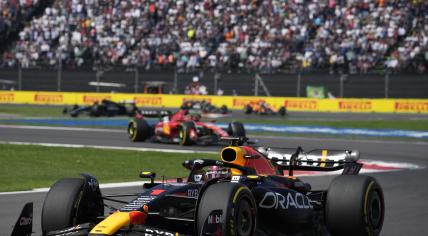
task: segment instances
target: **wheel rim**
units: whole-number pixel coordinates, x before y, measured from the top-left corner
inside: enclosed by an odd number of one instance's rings
[[[378,229],[380,226],[382,219],[382,202],[378,192],[376,191],[374,191],[371,199],[369,207],[370,207],[369,214],[369,220],[371,225],[376,229]]]
[[[237,219],[236,221],[238,225],[237,224],[238,235],[240,236],[244,236],[251,235],[252,233],[253,226],[254,222],[252,209],[251,209],[250,205],[246,199],[244,199],[240,201],[238,208],[237,215]]]
[[[136,126],[135,122],[132,122],[129,126],[128,131],[129,137],[132,139],[134,139],[136,135]]]

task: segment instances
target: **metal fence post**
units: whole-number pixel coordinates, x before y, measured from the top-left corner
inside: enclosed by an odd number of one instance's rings
[[[345,74],[341,74],[340,77],[340,98],[343,98],[344,94],[344,83],[347,77],[347,75]]]
[[[18,90],[20,90],[21,92],[22,88],[22,69],[21,60],[19,60],[18,63]]]
[[[385,98],[388,98],[389,96],[389,73],[388,71],[385,75]]]
[[[218,81],[220,80],[221,76],[222,75],[218,72],[215,72],[214,77],[214,89],[213,94],[216,95],[217,95],[218,87]]]
[[[254,77],[255,82],[254,95],[254,96],[258,96],[258,90],[259,86],[258,82],[259,82],[257,78],[258,74],[257,73]]]
[[[61,55],[62,57],[62,51],[58,57],[58,63],[57,80],[57,91],[61,91],[62,75],[62,60]]]
[[[99,90],[100,78],[102,74],[102,72],[99,67],[97,67],[96,74],[96,81],[97,83],[96,88],[96,92],[99,92],[100,88]]]
[[[135,77],[134,92],[137,93],[139,92],[139,72],[138,67],[135,67],[135,75],[134,73]]]
[[[177,70],[177,66],[175,66],[174,69],[174,81],[173,90],[173,94],[177,94],[178,92],[178,79]]]

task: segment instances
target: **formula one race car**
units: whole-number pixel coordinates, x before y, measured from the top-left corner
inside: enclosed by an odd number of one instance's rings
[[[129,138],[134,142],[140,141],[144,141],[148,139],[152,141],[167,143],[178,143],[181,145],[189,145],[196,144],[203,145],[216,144],[220,142],[220,138],[232,136],[237,137],[245,137],[246,135],[245,129],[243,124],[237,121],[230,122],[226,131],[212,123],[202,122],[200,114],[191,110],[180,110],[171,116],[165,111],[141,111],[129,122],[128,129]],[[161,115],[163,119],[153,126],[152,126],[146,121],[144,117],[156,117]]]
[[[259,101],[252,103],[250,103],[244,106],[244,113],[247,114],[251,114],[253,113],[263,115],[278,115],[285,116],[287,112],[286,107],[282,106],[278,109],[277,109],[273,106],[267,103],[263,100],[259,100]]]
[[[204,114],[226,114],[230,112],[225,104],[220,107],[217,107],[212,104],[208,101],[204,100],[186,100],[188,101],[184,101],[180,108],[185,110],[189,110],[191,109],[196,110],[200,110]]]
[[[136,106],[135,102],[131,101],[114,102],[109,100],[103,99],[100,104],[97,100],[93,105],[87,106],[81,106],[75,105],[71,108],[64,108],[63,115],[69,113],[71,117],[77,117],[81,114],[85,113],[90,116],[93,117],[105,116],[109,117],[116,116],[133,116],[138,109]]]
[[[362,164],[358,163],[358,152],[345,150],[315,150],[305,153],[300,147],[296,149],[283,148],[275,149],[262,147],[238,146],[244,139],[232,138],[232,145],[221,150],[221,160],[196,159],[184,161],[182,165],[190,171],[186,181],[180,178],[173,182],[154,182],[155,172],[141,172],[140,177],[152,179],[143,185],[143,189],[139,193],[102,196],[96,178],[85,174],[82,178],[73,178],[61,179],[52,186],[46,196],[42,211],[42,226],[43,234],[52,236],[69,235],[122,235],[135,236],[142,235],[187,235],[242,236],[323,235],[340,236],[347,235],[358,236],[379,235],[383,224],[384,214],[384,202],[382,189],[375,178],[358,174]],[[333,171],[343,169],[343,174],[334,178],[327,190],[312,190],[311,185],[293,176],[293,170]],[[115,199],[123,196],[135,196],[130,202]],[[117,208],[104,202],[113,201],[124,204]],[[110,208],[110,215],[104,216],[104,205]]]

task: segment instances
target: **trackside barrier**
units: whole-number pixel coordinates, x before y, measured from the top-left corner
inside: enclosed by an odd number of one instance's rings
[[[428,114],[428,99],[322,99],[279,97],[221,96],[205,96],[142,94],[116,93],[86,93],[64,92],[44,92],[22,91],[0,91],[0,104],[28,104],[51,105],[88,105],[103,99],[107,99],[115,101],[127,100],[136,102],[137,106],[150,107],[179,107],[185,100],[206,100],[217,106],[223,105],[227,105],[229,109],[243,109],[244,105],[262,100],[266,101],[276,107],[284,106],[290,111],[325,112],[345,112],[368,113],[374,112],[383,113],[424,113]]]

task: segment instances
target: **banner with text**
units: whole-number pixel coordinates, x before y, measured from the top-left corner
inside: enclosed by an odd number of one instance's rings
[[[0,104],[27,104],[50,105],[90,105],[105,99],[115,101],[134,101],[140,107],[167,107],[176,108],[180,107],[183,102],[191,100],[208,101],[217,106],[225,105],[230,109],[236,110],[243,109],[246,104],[255,104],[261,101],[267,102],[277,108],[284,106],[290,111],[319,112],[345,112],[368,113],[374,112],[389,113],[428,113],[428,99],[328,99],[306,98],[278,97],[261,97],[239,96],[208,96],[186,95],[143,94],[115,93],[85,93],[63,92],[41,92],[19,91],[0,91]]]

